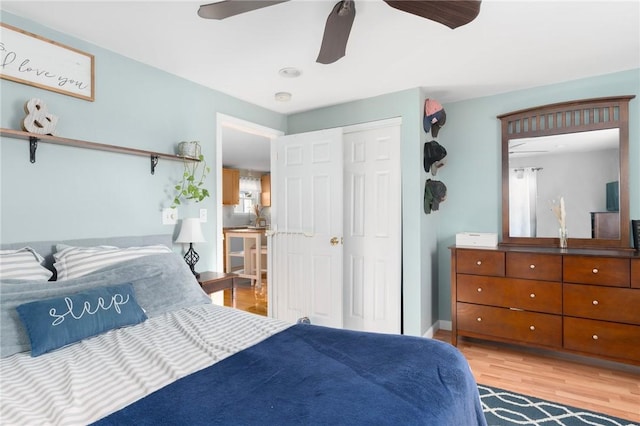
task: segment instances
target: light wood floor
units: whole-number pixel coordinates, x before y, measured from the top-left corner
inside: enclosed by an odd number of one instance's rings
[[[521,348],[505,344],[486,342],[470,339],[459,339],[458,349],[464,354],[469,363],[478,383],[585,409],[603,413],[640,423],[640,367]],[[267,316],[266,298],[256,297],[253,288],[247,284],[242,284],[236,288],[235,308]],[[450,343],[450,331],[439,330],[434,338]],[[232,306],[231,291],[225,291],[225,306]]]
[[[458,338],[458,348],[466,357],[478,383],[585,409],[603,413],[640,423],[640,367],[530,349],[521,348],[510,345]],[[450,332],[439,330],[434,337],[450,343]]]
[[[263,282],[265,293],[257,295],[249,280],[237,280],[235,292],[235,307],[238,309],[265,316],[267,316],[267,306],[266,299],[267,295],[266,291],[267,287],[266,283]],[[232,298],[232,294],[230,290],[224,290],[224,306],[234,306]]]

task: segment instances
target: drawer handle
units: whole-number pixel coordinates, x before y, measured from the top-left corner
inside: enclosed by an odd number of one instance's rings
[[[531,264],[530,267],[530,269],[535,269],[535,265],[533,264]]]
[[[592,271],[593,274],[596,274],[600,271],[596,268],[593,268]]]
[[[483,263],[481,262],[483,261],[479,260],[475,263],[479,266]]]
[[[598,300],[593,300],[592,303],[594,305],[598,305],[599,304]]]
[[[477,322],[482,322],[482,318],[480,317],[478,317],[477,320]]]
[[[530,296],[530,298],[535,298],[536,297],[535,293],[531,293]]]
[[[594,334],[592,337],[593,340],[598,340],[599,336],[598,338],[598,335]]]
[[[531,331],[535,331],[535,327],[536,326],[532,325],[529,327]]]
[[[477,287],[477,292],[482,292],[482,288],[480,286],[478,289]]]

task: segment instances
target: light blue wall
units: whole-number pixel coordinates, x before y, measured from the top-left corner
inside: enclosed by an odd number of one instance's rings
[[[161,224],[161,209],[171,204],[173,184],[182,174],[182,163],[161,159],[154,176],[150,174],[149,158],[40,143],[37,152],[37,164],[29,164],[28,142],[3,137],[0,146],[0,184],[1,194],[0,241],[5,242],[32,240],[169,233],[177,233],[177,226]],[[58,115],[57,136],[174,154],[176,144],[183,140],[200,140],[208,165],[215,165],[216,116],[219,112],[280,130],[286,130],[286,117],[193,83],[19,17],[3,12],[1,21],[95,55],[95,103],[1,79],[1,124],[2,128],[19,129],[25,116],[23,104],[34,97],[44,100],[51,114]],[[197,216],[200,208],[208,209],[208,222],[202,225],[208,243],[195,245],[201,257],[198,269],[213,269],[216,264],[216,208],[213,196],[203,202],[179,208],[180,218]],[[213,170],[206,181],[209,191],[215,195],[215,174]]]
[[[450,254],[448,247],[455,243],[455,233],[466,231],[501,233],[501,179],[500,122],[495,116],[526,108],[570,100],[622,95],[633,95],[637,97],[630,102],[630,141],[629,158],[630,180],[630,218],[640,218],[640,98],[640,69],[628,71],[568,82],[444,105],[447,115],[447,122],[440,134],[440,141],[448,152],[448,164],[437,174],[448,186],[448,195],[443,207],[444,213],[440,219],[438,229],[438,253],[439,319],[449,320],[451,316],[450,295]]]
[[[437,215],[426,216],[423,212],[423,194],[425,173],[422,167],[422,147],[425,135],[422,130],[422,93],[418,88],[302,113],[290,115],[288,133],[297,133],[361,123],[396,117],[402,117],[401,141],[402,189],[403,313],[404,333],[414,335],[422,335],[433,322],[433,309],[436,305],[431,293],[431,258],[435,252],[436,235],[434,231],[435,227],[427,225],[435,223]]]

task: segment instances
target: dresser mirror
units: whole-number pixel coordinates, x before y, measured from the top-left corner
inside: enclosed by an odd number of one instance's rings
[[[564,203],[569,247],[630,248],[628,169],[628,103],[634,96],[617,97],[581,100],[549,105],[513,112],[499,116],[502,126],[502,244],[559,247],[559,223],[553,209]]]

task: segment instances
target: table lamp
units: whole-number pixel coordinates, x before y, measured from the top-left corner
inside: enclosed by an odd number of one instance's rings
[[[193,248],[193,243],[197,243],[206,242],[202,232],[200,220],[199,218],[187,218],[182,221],[180,232],[176,240],[177,243],[189,243],[189,248],[184,257],[185,261],[189,266],[193,274],[198,278],[199,274],[195,272],[195,265],[199,259],[199,256]]]

